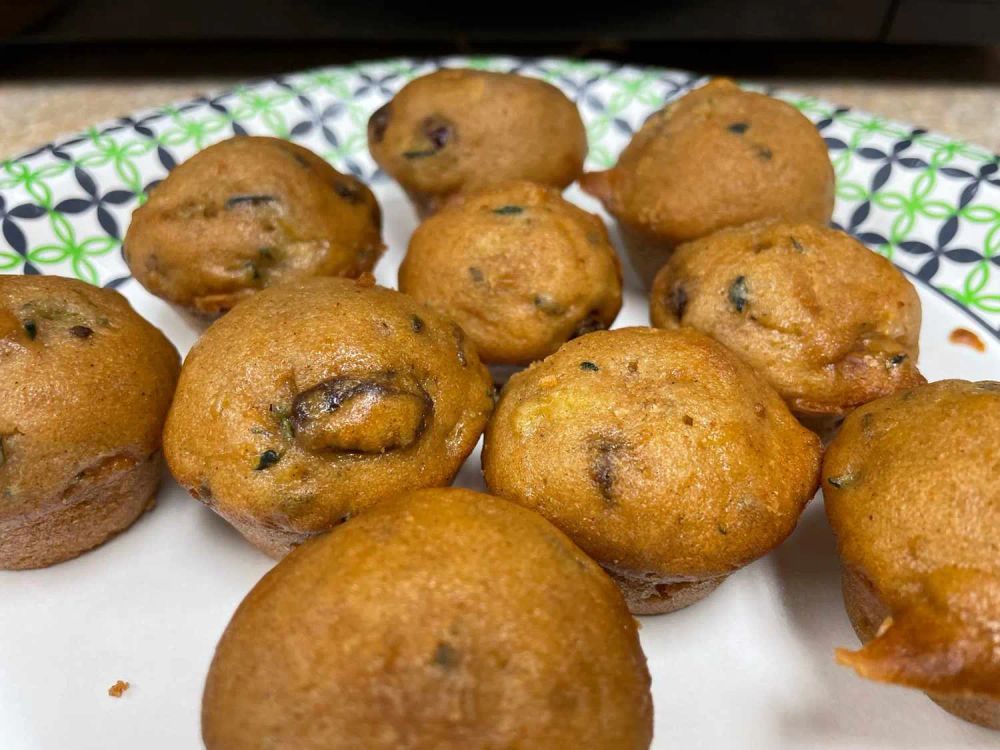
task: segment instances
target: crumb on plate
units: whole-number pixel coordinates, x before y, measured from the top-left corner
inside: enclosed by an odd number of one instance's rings
[[[108,695],[115,698],[120,698],[130,687],[130,682],[119,680],[108,689]]]

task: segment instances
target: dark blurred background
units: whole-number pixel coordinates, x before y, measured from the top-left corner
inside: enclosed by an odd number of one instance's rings
[[[562,4],[538,2],[459,3],[438,1],[342,3],[319,0],[237,0],[211,2],[204,0],[5,0],[1,5],[10,7],[0,19],[0,37],[22,43],[227,40],[454,41],[458,35],[470,41],[520,41],[703,40],[840,41],[936,44],[987,44],[999,42],[1000,0],[678,0],[653,3]]]
[[[0,0],[0,152],[7,153],[109,116],[230,85],[242,79],[268,76],[310,67],[401,55],[493,54],[560,55],[682,68],[793,87],[819,96],[950,131],[1000,150],[1000,135],[991,124],[1000,118],[1000,0],[662,0],[654,4],[613,0],[574,4],[494,0],[431,0],[348,2],[299,0]]]

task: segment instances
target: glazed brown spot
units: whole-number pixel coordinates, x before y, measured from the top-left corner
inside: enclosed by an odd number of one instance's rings
[[[595,372],[599,371],[599,366],[593,362],[589,361],[582,361],[579,366],[581,370],[586,371]]]
[[[849,473],[834,477],[828,477],[827,481],[830,485],[839,489],[849,488],[857,483],[858,477],[853,473]]]
[[[684,415],[682,419],[683,423],[688,426],[693,426],[694,422],[693,418],[689,415]]]
[[[411,328],[414,333],[421,333],[425,326],[423,319],[419,316],[414,314],[410,316],[410,320]]]
[[[676,284],[671,291],[667,301],[668,306],[672,311],[676,319],[680,322],[683,317],[687,307],[688,301],[688,296],[685,287],[680,284]]]
[[[727,125],[727,130],[731,133],[738,135],[743,135],[750,127],[748,123],[744,122],[735,122]]]
[[[590,449],[590,477],[607,505],[612,506],[616,504],[614,495],[616,480],[616,455],[620,448],[620,444],[615,441],[604,438],[598,438],[592,442]]]
[[[638,361],[630,361],[627,365],[627,371],[632,374],[637,374],[639,370]]]
[[[963,328],[955,328],[949,335],[949,341],[954,344],[967,346],[979,352],[985,352],[986,348],[984,343],[977,334],[970,330]]]
[[[485,278],[484,274],[479,268],[475,267],[469,267],[468,272],[472,280],[476,283],[480,283],[484,282]]]
[[[69,329],[70,334],[78,338],[84,339],[88,338],[93,334],[93,330],[89,327],[84,325],[75,325]]]
[[[599,316],[597,312],[593,311],[575,328],[570,338],[575,338],[597,331],[606,329],[606,326]]]
[[[380,453],[409,447],[420,437],[433,412],[433,403],[424,388],[411,377],[385,372],[366,378],[343,377],[326,380],[296,396],[292,405],[292,419],[296,442],[308,451],[325,451],[365,453]]]
[[[743,312],[748,303],[748,295],[749,291],[745,276],[738,276],[731,284],[728,291],[728,299],[737,312]]]
[[[453,325],[452,330],[453,336],[455,340],[457,349],[457,356],[460,363],[463,367],[466,367],[468,363],[464,347],[465,343],[465,335],[463,329],[457,325]]]
[[[371,115],[368,125],[368,130],[372,140],[376,143],[380,143],[384,140],[385,133],[389,123],[391,111],[390,104],[387,103],[379,108]]]
[[[861,428],[864,435],[869,440],[873,435],[873,429],[875,418],[871,412],[863,414],[861,422]]]
[[[239,195],[233,196],[226,200],[225,205],[226,210],[232,210],[244,206],[256,207],[273,204],[279,202],[277,198],[273,196],[264,194],[250,194],[246,195]]]
[[[766,408],[764,404],[757,402],[759,403],[755,403],[753,408],[756,416],[760,418],[764,418],[767,412]]]
[[[717,529],[719,533],[723,535],[727,535],[728,531],[727,527],[723,524],[719,523],[718,525],[717,523]]]
[[[338,181],[333,184],[333,188],[337,195],[347,201],[348,203],[356,205],[362,202],[362,198],[361,191],[346,182]]]
[[[536,308],[549,315],[556,316],[564,313],[565,309],[550,296],[543,294],[538,294],[534,296],[533,303]]]
[[[773,153],[769,147],[763,146],[755,146],[754,149],[757,158],[763,161],[769,161],[773,158]]]
[[[805,252],[805,248],[797,238],[791,236],[790,241],[792,245],[797,252],[803,253]]]
[[[35,340],[37,333],[37,325],[34,320],[28,320],[23,322],[23,327],[25,332],[30,340]]]
[[[457,650],[449,642],[441,641],[436,648],[433,657],[433,664],[446,671],[450,671],[456,668],[459,664],[460,656]]]

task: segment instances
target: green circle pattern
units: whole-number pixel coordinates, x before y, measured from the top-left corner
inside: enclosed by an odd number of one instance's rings
[[[148,192],[172,167],[206,146],[235,134],[265,134],[292,139],[317,152],[337,167],[374,183],[386,179],[367,153],[366,125],[369,114],[411,79],[442,66],[464,66],[536,76],[557,85],[579,104],[591,141],[587,167],[598,169],[613,165],[618,153],[647,116],[705,79],[690,72],[562,59],[521,59],[502,56],[423,60],[399,59],[320,69],[243,85],[226,92],[122,118],[0,163],[0,272],[69,274],[94,284],[117,286],[130,279],[119,249],[132,210],[144,201]],[[986,150],[947,136],[783,91],[769,91],[797,107],[814,122],[828,144],[837,177],[835,223],[893,261],[909,275],[948,298],[1000,338],[1000,159]]]

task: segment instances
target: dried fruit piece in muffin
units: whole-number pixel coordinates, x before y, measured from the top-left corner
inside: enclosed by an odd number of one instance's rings
[[[372,192],[354,176],[342,174],[309,150],[278,138],[237,136],[208,147],[174,169],[163,182],[152,190],[148,201],[135,211],[124,242],[124,256],[135,278],[152,293],[204,317],[216,317],[255,292],[276,283],[316,276],[356,277],[372,269],[383,250],[380,209]]]
[[[613,574],[635,614],[670,612],[704,597],[733,572],[774,548],[791,532],[818,483],[820,440],[796,421],[778,394],[757,374],[722,345],[692,329],[627,328],[589,334],[564,345],[558,352],[509,379],[486,433],[482,469],[492,492],[542,513]]]
[[[790,105],[766,95],[745,91],[727,79],[716,79],[673,102],[649,118],[621,154],[615,168],[585,175],[581,180],[582,189],[600,199],[620,224],[633,265],[647,285],[677,245],[708,235],[721,228],[769,218],[826,223],[831,217],[834,201],[834,173],[824,141],[810,121]]]
[[[634,623],[612,581],[592,560],[542,517],[495,497],[460,489],[433,489],[388,499],[321,538],[307,543],[280,562],[245,598],[222,637],[205,685],[202,716],[203,737],[208,750],[242,750],[247,747],[448,750],[511,748],[646,750],[653,736],[650,679]]]
[[[513,182],[456,197],[416,229],[399,272],[399,289],[458,321],[486,363],[523,365],[552,353],[569,338],[611,326],[621,306],[622,284],[620,265],[601,220],[564,200],[556,189],[528,182]]]
[[[463,69],[443,69],[408,82],[389,102],[372,114],[368,127],[368,146],[375,161],[404,188],[422,217],[436,210],[447,197],[459,192],[493,185],[510,180],[528,180],[562,189],[580,176],[587,150],[586,132],[576,106],[559,89],[541,80],[512,74]]]

